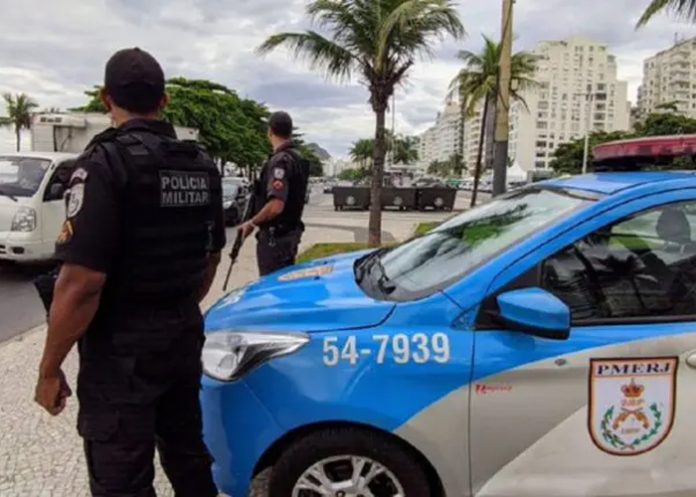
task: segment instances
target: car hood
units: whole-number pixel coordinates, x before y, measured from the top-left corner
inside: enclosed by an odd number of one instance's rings
[[[312,332],[373,327],[384,321],[394,308],[394,303],[375,300],[367,296],[355,282],[353,266],[356,260],[366,254],[360,252],[337,257],[324,259],[293,267],[266,277],[242,289],[236,290],[223,297],[206,315],[206,328],[209,332],[224,329],[262,330],[272,331],[277,330]]]

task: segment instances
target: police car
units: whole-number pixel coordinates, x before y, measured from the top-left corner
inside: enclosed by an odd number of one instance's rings
[[[610,172],[548,181],[523,188],[451,219],[429,234],[394,248],[335,257],[288,269],[227,295],[208,313],[202,397],[206,441],[215,459],[214,474],[221,491],[236,497],[247,496],[254,477],[271,467],[270,497],[466,497],[695,496],[696,492],[694,412],[696,405],[696,174],[675,172]]]

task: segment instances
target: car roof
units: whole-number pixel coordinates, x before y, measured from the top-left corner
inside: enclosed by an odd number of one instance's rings
[[[647,184],[678,180],[692,179],[696,187],[696,173],[685,171],[643,171],[639,172],[609,172],[559,178],[545,181],[541,184],[550,187],[589,191],[609,195],[615,194],[621,191]]]
[[[54,161],[59,161],[63,160],[76,159],[79,155],[74,153],[58,152],[46,152],[28,151],[26,152],[22,152],[0,153],[0,157],[24,157],[29,158],[44,159]]]

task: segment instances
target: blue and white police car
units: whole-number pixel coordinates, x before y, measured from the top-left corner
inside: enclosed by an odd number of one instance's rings
[[[693,497],[696,493],[696,308],[696,174],[673,172],[609,172],[557,180],[529,186],[455,217],[425,236],[393,248],[326,259],[288,269],[228,295],[208,313],[202,397],[206,441],[215,459],[214,474],[221,491],[236,497],[247,496],[253,477],[271,467],[270,497],[629,497]]]

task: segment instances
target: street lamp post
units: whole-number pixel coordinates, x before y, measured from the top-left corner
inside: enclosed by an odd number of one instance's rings
[[[588,84],[586,93],[577,93],[573,95],[585,98],[586,102],[586,128],[585,132],[583,153],[582,174],[586,174],[588,169],[589,161],[590,137],[591,131],[591,117],[594,105],[595,96],[592,84]]]
[[[586,95],[587,114],[586,115],[586,130],[584,144],[584,148],[582,168],[582,174],[587,174],[589,157],[590,136],[591,130],[591,117],[594,105],[594,95],[592,85],[588,85],[588,91]]]

